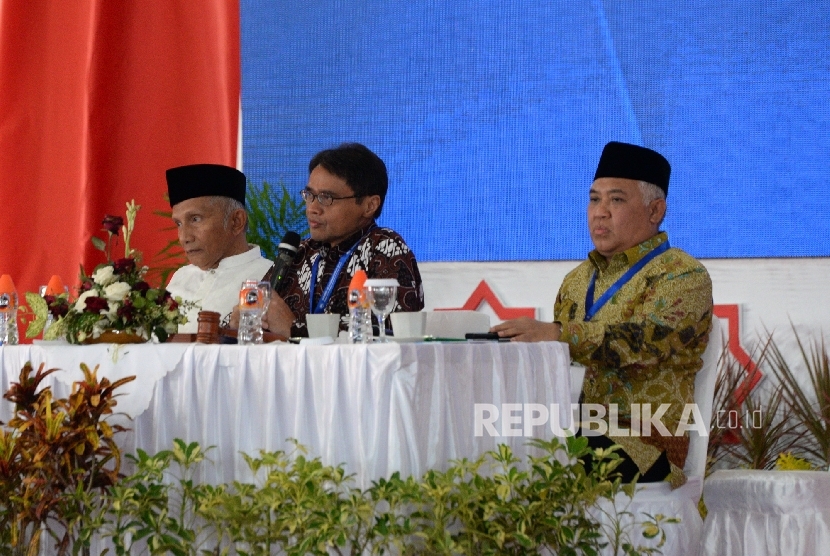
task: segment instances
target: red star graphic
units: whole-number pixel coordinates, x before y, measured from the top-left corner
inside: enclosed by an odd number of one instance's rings
[[[723,320],[728,320],[727,346],[729,351],[747,372],[747,376],[738,388],[736,392],[736,403],[741,404],[745,398],[760,381],[764,375],[741,345],[740,340],[740,314],[739,305],[735,304],[729,305],[715,305],[713,311],[714,315]]]
[[[535,318],[536,314],[536,309],[532,307],[509,308],[504,306],[488,285],[483,279],[475,289],[462,307],[458,308],[435,309],[438,310],[478,310],[482,303],[487,302],[499,318],[503,320],[507,320],[525,316],[531,318]]]

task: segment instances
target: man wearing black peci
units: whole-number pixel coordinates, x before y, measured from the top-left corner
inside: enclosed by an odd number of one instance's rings
[[[179,333],[195,333],[198,327],[197,316],[199,310],[219,312],[222,316],[229,314],[238,303],[239,293],[242,282],[249,279],[260,280],[271,266],[271,261],[263,257],[259,247],[248,243],[246,237],[248,216],[245,206],[246,180],[244,174],[235,168],[214,164],[195,164],[168,169],[166,173],[172,218],[177,227],[179,241],[190,264],[181,268],[174,273],[167,287],[171,294],[200,305],[187,313],[188,323],[179,326]]]
[[[683,472],[689,444],[688,434],[675,435],[685,407],[693,403],[695,374],[703,367],[701,357],[708,342],[713,306],[711,280],[704,266],[682,250],[670,246],[667,234],[659,230],[665,215],[670,169],[668,161],[654,150],[614,141],[604,147],[588,196],[587,223],[595,250],[563,280],[554,307],[554,323],[525,318],[507,321],[492,328],[498,335],[520,341],[561,341],[568,344],[572,359],[587,367],[583,387],[584,403],[602,405],[608,416],[611,405],[619,409],[619,423],[626,430],[643,415],[639,409],[648,406],[653,416],[663,404],[668,407],[661,421],[669,434],[653,432],[648,435],[587,435],[592,448],[606,448],[615,443],[622,446],[623,463],[617,470],[627,482],[639,474],[641,482],[670,481],[674,487],[686,482]]]

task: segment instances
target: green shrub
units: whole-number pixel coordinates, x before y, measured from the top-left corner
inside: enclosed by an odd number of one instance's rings
[[[514,555],[548,551],[563,555],[597,554],[605,541],[594,515],[600,499],[613,502],[620,491],[632,494],[633,484],[624,485],[612,476],[619,459],[614,450],[590,450],[585,438],[531,442],[533,454],[521,462],[505,444],[477,459],[450,462],[446,470],[429,470],[422,478],[393,476],[375,481],[366,489],[357,488],[343,466],[325,465],[295,441],[291,450],[244,455],[255,481],[214,486],[194,481],[202,466],[211,464],[199,444],[175,440],[173,448],[151,456],[139,449],[130,459],[136,471],[127,476],[119,475],[121,454],[113,435],[123,429],[107,425],[105,418],[115,405],[114,391],[133,377],[110,384],[83,365],[85,380],[76,383],[68,399],[54,399],[48,387],[37,391],[42,379],[54,370],[34,372],[28,363],[5,397],[16,404],[15,417],[0,432],[0,553],[36,554],[43,542],[54,542],[54,554],[89,554],[95,536],[110,541],[114,554],[219,554],[264,555],[276,552],[291,555],[356,554],[449,555],[473,554]],[[648,538],[656,539],[656,547],[633,547],[627,540],[628,528],[617,525],[609,538],[623,554],[656,553],[663,540],[663,524],[674,522],[658,516],[645,523]],[[589,473],[581,462],[590,454],[597,463]]]

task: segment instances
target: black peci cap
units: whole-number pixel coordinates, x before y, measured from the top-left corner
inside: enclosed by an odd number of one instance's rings
[[[594,180],[605,177],[629,179],[648,182],[661,188],[667,196],[671,167],[665,157],[653,150],[628,143],[610,142],[605,145],[597,167]]]
[[[187,199],[206,196],[223,196],[232,198],[245,205],[246,183],[245,175],[235,168],[216,164],[196,164],[167,169],[166,174],[168,189],[168,194],[171,207]]]

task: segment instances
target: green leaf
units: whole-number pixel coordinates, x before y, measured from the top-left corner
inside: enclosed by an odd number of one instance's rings
[[[295,231],[302,236],[308,234],[308,227],[305,215],[304,203],[289,192],[284,183],[280,182],[278,188],[274,188],[267,182],[263,182],[262,187],[256,187],[253,183],[249,184],[246,202],[248,209],[248,240],[260,246],[266,258],[273,260],[276,256],[278,244],[287,231]]]
[[[47,341],[53,341],[66,336],[67,330],[67,323],[64,319],[60,319],[52,324],[46,332],[42,338]]]
[[[154,329],[154,333],[158,339],[160,343],[164,343],[166,342],[168,338],[168,334],[163,327],[159,326]]]
[[[524,548],[529,549],[534,547],[533,540],[528,537],[520,532],[516,532],[515,536],[520,545]]]
[[[106,251],[106,242],[100,238],[96,236],[92,236],[91,241],[94,247],[98,250],[104,252]]]
[[[659,525],[656,523],[645,523],[642,529],[642,533],[645,538],[652,539],[656,537],[661,531]]]
[[[34,338],[41,333],[45,325],[49,312],[47,303],[43,297],[36,293],[26,291],[25,296],[27,303],[35,316],[35,319],[30,322],[25,333],[26,338],[30,339]]]

